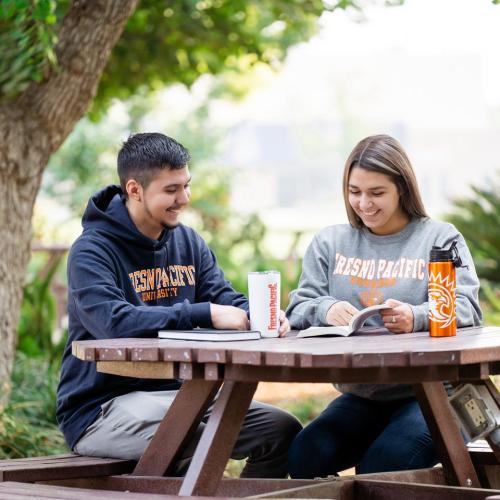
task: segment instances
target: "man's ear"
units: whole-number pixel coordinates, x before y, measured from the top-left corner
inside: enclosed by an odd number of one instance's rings
[[[143,189],[141,185],[134,179],[129,179],[126,184],[125,189],[126,187],[126,192],[129,199],[139,202],[141,202],[141,201],[143,197]]]

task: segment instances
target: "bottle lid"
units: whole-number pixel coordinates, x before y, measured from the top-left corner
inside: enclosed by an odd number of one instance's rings
[[[448,250],[441,247],[435,246],[432,247],[430,253],[430,262],[446,262],[450,261],[457,267],[463,267],[462,262],[457,250],[457,242],[455,239]]]
[[[452,253],[450,249],[445,249],[437,246],[433,246],[430,252],[430,261],[433,262],[441,262],[452,261],[453,257]]]

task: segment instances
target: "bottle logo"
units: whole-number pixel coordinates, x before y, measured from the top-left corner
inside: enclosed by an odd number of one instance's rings
[[[449,276],[442,277],[440,272],[436,275],[431,273],[429,277],[429,285],[428,289],[429,299],[429,319],[439,324],[439,328],[446,328],[452,323],[455,317],[455,284],[454,280],[449,281]]]

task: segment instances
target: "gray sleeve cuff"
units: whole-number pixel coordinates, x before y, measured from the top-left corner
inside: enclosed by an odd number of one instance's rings
[[[327,324],[326,317],[328,312],[332,305],[339,301],[336,300],[331,298],[324,298],[326,299],[322,300],[318,307],[317,312],[317,319],[319,320],[320,324],[325,326],[329,324],[328,322]]]
[[[422,331],[428,331],[429,327],[428,312],[428,303],[426,302],[419,305],[409,305],[412,309],[414,318],[413,325],[413,332]]]

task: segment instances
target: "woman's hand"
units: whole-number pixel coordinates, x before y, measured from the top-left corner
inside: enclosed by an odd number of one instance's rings
[[[290,324],[288,318],[286,318],[284,310],[280,310],[279,321],[280,319],[279,336],[280,337],[282,337],[286,335],[290,330]]]
[[[413,325],[414,319],[413,312],[409,304],[393,299],[389,299],[384,302],[392,308],[390,309],[381,311],[381,316],[385,326],[391,333],[409,333],[413,331]]]
[[[338,326],[348,325],[351,319],[359,310],[346,301],[339,301],[332,305],[328,311],[326,317],[326,322],[331,325]]]

